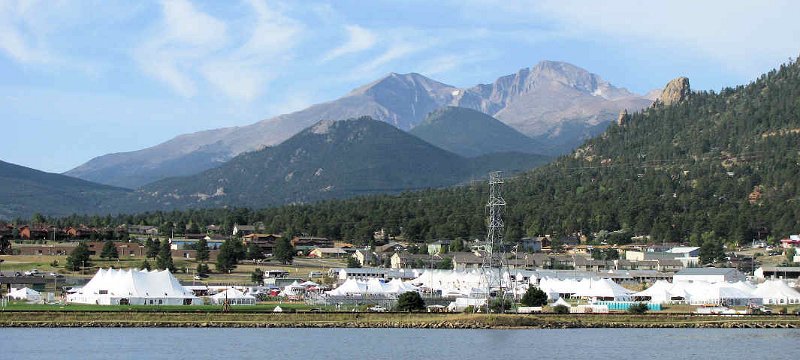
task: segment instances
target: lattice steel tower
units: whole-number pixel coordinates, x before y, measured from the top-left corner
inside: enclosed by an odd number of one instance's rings
[[[499,253],[498,249],[502,248],[502,241],[504,225],[502,218],[503,211],[506,203],[502,196],[502,187],[503,181],[502,176],[502,172],[499,171],[489,172],[489,199],[486,205],[488,211],[487,230],[487,257],[488,262],[487,267],[492,268],[499,268],[502,264],[502,259],[495,258]]]
[[[482,266],[482,270],[486,283],[485,303],[486,307],[486,311],[488,314],[492,295],[492,289],[497,287],[499,296],[504,297],[504,293],[502,281],[504,264],[503,247],[502,243],[504,224],[502,218],[503,210],[506,204],[502,196],[502,188],[503,180],[501,171],[489,172],[489,199],[486,205],[488,214],[487,223],[487,235],[485,247],[485,255]]]

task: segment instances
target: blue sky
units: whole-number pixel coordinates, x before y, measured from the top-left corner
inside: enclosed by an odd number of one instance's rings
[[[565,0],[517,1],[264,1],[260,0],[202,1],[180,0],[148,1],[89,0],[79,1],[26,1],[4,0],[0,2],[0,117],[4,136],[0,144],[0,160],[53,172],[64,172],[96,156],[152,146],[180,134],[221,127],[243,125],[342,96],[350,90],[390,72],[417,72],[453,86],[469,86],[490,81],[543,60],[567,61],[596,73],[615,85],[640,93],[661,87],[671,78],[688,75],[694,89],[715,89],[745,83],[800,53],[800,1],[617,1],[609,2]]]

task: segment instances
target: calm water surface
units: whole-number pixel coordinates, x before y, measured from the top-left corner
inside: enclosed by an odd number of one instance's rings
[[[0,329],[0,353],[3,359],[239,359],[269,358],[282,359],[479,359],[499,358],[514,359],[666,359],[796,359],[795,351],[800,337],[800,330],[788,329],[760,330],[752,329],[579,329],[557,330],[439,330],[417,329],[173,329],[151,328],[108,329],[89,328],[85,329]]]

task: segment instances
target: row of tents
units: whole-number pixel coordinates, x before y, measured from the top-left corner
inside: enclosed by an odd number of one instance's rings
[[[734,282],[722,282],[712,283],[701,281],[679,281],[671,283],[660,279],[647,289],[632,295],[635,300],[645,300],[656,303],[684,302],[692,305],[717,304],[737,305],[758,304],[779,305],[800,304],[800,292],[789,286],[783,280],[768,280],[760,284],[756,285],[744,281]]]
[[[329,296],[356,296],[368,294],[375,295],[397,295],[411,291],[418,292],[419,288],[399,279],[394,279],[388,282],[384,282],[379,279],[360,280],[354,279],[349,279],[334,289],[325,293]]]

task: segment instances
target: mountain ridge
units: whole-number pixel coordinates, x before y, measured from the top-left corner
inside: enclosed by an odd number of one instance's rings
[[[0,160],[0,219],[9,220],[18,217],[28,217],[35,213],[39,213],[51,216],[64,216],[74,213],[97,213],[97,209],[106,209],[105,203],[115,197],[124,197],[130,190],[90,182],[80,179],[58,174],[45,172],[6,162]]]
[[[491,167],[503,161],[508,161],[508,170],[526,170],[545,161],[544,157],[519,154],[495,154],[495,159],[485,158],[472,161],[434,146],[389,124],[366,117],[338,121],[324,120],[303,130],[279,145],[241,154],[225,164],[195,175],[163,179],[143,187],[133,195],[145,203],[135,205],[136,208],[159,209],[230,206],[260,207],[290,203],[301,203],[379,193],[387,193],[448,186],[471,180],[475,174],[483,174]],[[125,210],[123,204],[116,205]]]
[[[559,154],[571,149],[615,119],[619,111],[626,108],[632,111],[649,106],[652,101],[641,98],[621,96],[632,93],[615,88],[597,75],[572,65],[556,62],[542,62],[531,68],[520,69],[517,73],[499,78],[493,83],[462,89],[430,79],[417,73],[401,74],[392,73],[353,90],[339,99],[313,105],[305,109],[267,119],[245,126],[216,129],[182,135],[152,147],[131,152],[99,156],[63,174],[112,185],[134,188],[165,177],[189,175],[218,166],[241,153],[279,144],[301,130],[319,121],[355,118],[366,115],[408,131],[418,124],[432,111],[445,106],[458,106],[479,110],[493,116],[526,135],[551,143],[550,155]],[[565,101],[565,97],[573,97],[574,101]],[[606,94],[611,100],[599,95]]]

